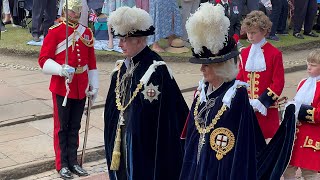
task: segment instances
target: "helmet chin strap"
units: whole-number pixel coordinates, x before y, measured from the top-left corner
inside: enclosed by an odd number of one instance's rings
[[[79,18],[75,18],[68,16],[68,18],[69,22],[74,23],[79,23],[79,19],[81,18],[77,17]]]

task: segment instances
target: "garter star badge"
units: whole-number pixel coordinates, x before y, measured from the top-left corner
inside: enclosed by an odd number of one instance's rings
[[[210,145],[213,150],[216,151],[216,158],[219,160],[221,160],[225,154],[226,155],[229,151],[231,151],[234,146],[235,142],[235,137],[233,133],[228,129],[224,128],[217,128],[211,133],[210,138]]]
[[[149,85],[145,85],[144,88],[144,90],[142,92],[144,96],[144,100],[145,99],[150,101],[150,103],[154,100],[158,100],[158,97],[161,92],[160,93],[158,89],[159,85],[155,86],[151,83]]]

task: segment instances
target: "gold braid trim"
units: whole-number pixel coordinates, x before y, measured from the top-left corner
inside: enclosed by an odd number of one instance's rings
[[[110,170],[119,170],[120,162],[120,158],[121,154],[120,150],[121,140],[121,127],[118,127],[117,129],[115,141],[112,155],[112,162],[111,160]]]
[[[91,35],[91,39],[89,40],[84,39],[81,34],[77,31],[74,31],[79,35],[80,39],[84,44],[85,45],[88,47],[93,47],[94,45],[94,41],[93,37],[94,37],[93,33],[90,29]]]
[[[268,90],[267,94],[269,97],[270,95],[273,100],[277,100],[279,97],[272,89],[268,87],[267,90]]]

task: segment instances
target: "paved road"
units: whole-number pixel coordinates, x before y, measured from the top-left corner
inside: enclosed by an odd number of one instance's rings
[[[52,117],[37,119],[38,118],[47,116],[40,116],[50,114],[52,110],[51,95],[48,89],[50,77],[42,74],[38,67],[36,58],[24,57],[5,56],[0,54],[0,163],[0,177],[2,172],[14,172],[13,170],[48,162],[52,163],[54,156],[52,146]],[[196,85],[201,76],[200,70],[200,66],[184,62],[168,62],[167,64],[170,66],[181,89],[186,89]],[[90,149],[98,148],[103,149],[103,131],[102,108],[97,108],[92,111],[88,143],[87,147]],[[96,104],[102,106],[109,86],[110,74],[114,66],[114,59],[107,62],[98,62],[101,86]],[[305,51],[293,52],[284,55],[284,64],[287,71],[304,68],[305,69],[305,58],[311,50],[303,50]],[[294,96],[295,89],[300,79],[306,76],[305,70],[300,72],[286,73],[286,82],[283,94],[291,98]],[[88,169],[92,169],[91,174],[95,175],[100,172],[97,177],[105,176],[105,165],[103,160],[83,164]],[[49,179],[57,178],[57,173],[54,171],[48,171],[34,176],[27,176],[37,179]],[[193,91],[183,93],[188,105],[191,105]],[[15,122],[18,122],[14,125],[6,126]],[[81,131],[81,139],[83,136],[83,128]]]

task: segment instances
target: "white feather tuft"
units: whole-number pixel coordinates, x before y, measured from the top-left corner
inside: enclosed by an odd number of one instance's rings
[[[224,46],[224,42],[225,42],[228,35],[228,31],[230,24],[229,18],[225,16],[224,9],[220,4],[214,6],[213,4],[209,3],[202,3],[196,12],[190,16],[186,23],[186,28],[191,46],[194,48],[194,53],[198,54],[202,52],[202,47],[205,46],[214,54],[218,53]]]
[[[125,35],[131,32],[136,32],[134,31],[140,30],[144,31],[148,29],[153,25],[153,21],[150,15],[144,10],[139,8],[133,7],[134,8],[126,7],[121,7],[111,13],[109,19],[108,24],[111,25],[116,35]]]

